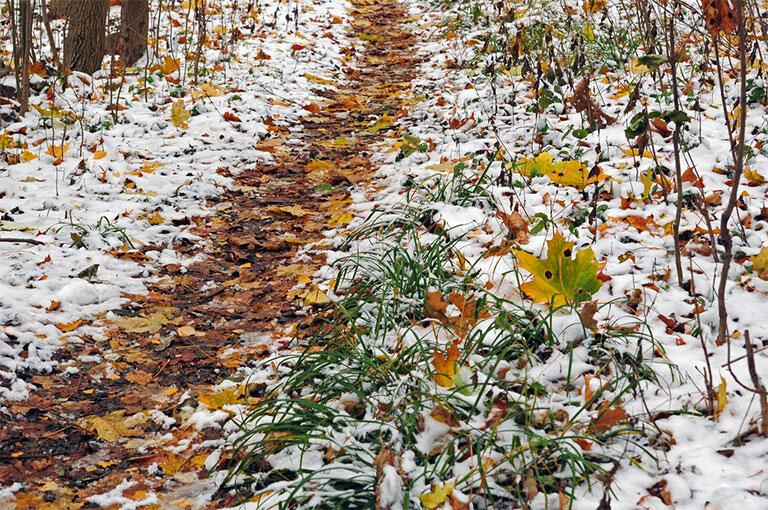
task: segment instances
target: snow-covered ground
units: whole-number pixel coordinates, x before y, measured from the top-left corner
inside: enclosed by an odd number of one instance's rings
[[[497,397],[520,379],[540,383],[547,393],[532,400],[538,410],[567,414],[560,433],[585,432],[598,420],[598,406],[585,406],[585,396],[603,390],[602,400],[622,406],[636,431],[601,445],[570,442],[586,452],[621,459],[610,485],[580,483],[572,500],[557,491],[528,493],[531,508],[597,509],[606,490],[612,491],[612,508],[764,509],[768,504],[768,439],[746,433],[760,417],[757,398],[736,382],[750,383],[743,342],[747,330],[758,349],[768,340],[768,283],[751,270],[750,258],[768,245],[768,217],[764,212],[768,172],[764,103],[750,103],[746,126],[754,152],[733,226],[737,256],[727,285],[731,346],[717,345],[716,288],[722,266],[714,261],[702,208],[687,207],[680,228],[689,236],[682,258],[691,293],[676,284],[671,234],[677,192],[651,173],[658,166],[674,169],[671,139],[658,129],[644,154],[633,152],[624,130],[640,110],[670,110],[670,97],[657,94],[657,78],[635,61],[598,71],[587,83],[603,111],[617,120],[602,129],[583,133],[584,119],[567,101],[577,83],[544,83],[553,100],[539,110],[534,80],[522,77],[518,62],[489,78],[484,66],[497,65],[492,52],[482,52],[488,33],[505,33],[509,42],[522,28],[540,21],[599,39],[607,37],[610,24],[628,24],[627,14],[611,5],[607,15],[585,13],[580,2],[513,4],[514,22],[486,21],[492,3],[478,3],[481,13],[472,26],[473,6],[408,2],[422,63],[411,86],[413,102],[397,127],[426,145],[402,158],[402,136],[376,146],[379,169],[370,185],[353,190],[354,227],[364,226],[370,213],[403,207],[419,181],[468,182],[481,199],[456,200],[456,190],[421,204],[461,254],[459,264],[473,268],[475,283],[506,303],[540,312],[554,335],[551,352],[528,365],[503,361],[490,375],[480,348],[465,360],[460,377],[475,384],[493,380],[493,398],[480,395],[477,413],[459,425],[478,432],[493,420]],[[78,360],[52,361],[60,343],[98,340],[103,314],[124,302],[122,292],[139,293],[156,278],[158,265],[191,263],[173,252],[174,242],[203,242],[187,232],[195,217],[217,213],[206,201],[234,183],[227,175],[272,155],[254,148],[267,131],[264,119],[292,124],[317,97],[318,77],[337,80],[346,34],[350,6],[334,0],[301,1],[301,27],[259,25],[254,36],[239,41],[225,58],[220,48],[207,49],[207,62],[224,68],[179,99],[176,85],[157,76],[144,99],[130,92],[142,76],[126,76],[127,97],[115,123],[107,110],[106,77],[70,77],[71,87],[49,100],[32,99],[41,109],[4,128],[8,138],[29,144],[12,152],[25,161],[0,168],[0,237],[28,237],[43,245],[0,244],[7,271],[0,275],[0,399],[25,399],[35,388],[24,375],[33,371],[78,370]],[[332,401],[343,418],[304,451],[292,446],[267,457],[273,470],[322,472],[330,466],[339,470],[336,479],[371,476],[389,509],[399,508],[405,498],[424,507],[484,508],[476,489],[486,482],[501,493],[504,480],[472,479],[480,461],[506,468],[502,453],[460,460],[438,471],[427,453],[452,441],[455,431],[427,407],[415,442],[399,436],[387,444],[396,460],[375,464],[383,441],[363,438],[385,420],[366,408],[370,422],[355,422],[345,410],[354,394]],[[652,369],[653,377],[641,377],[629,391],[616,380],[625,376],[609,366],[596,366],[590,348],[596,338],[575,310],[548,313],[545,305],[532,305],[520,292],[517,258],[504,243],[511,229],[504,219],[517,211],[531,231],[514,247],[540,256],[556,230],[575,243],[574,250],[592,248],[604,279],[597,294],[596,329],[632,332],[616,350],[638,358],[638,370]],[[693,69],[704,58],[692,43],[681,74],[690,78],[684,101],[692,119],[683,132],[686,189],[701,197],[715,229],[728,192],[729,145],[714,71]],[[545,176],[521,176],[514,164],[543,152],[599,168],[606,179],[583,188],[557,184]],[[365,336],[379,359],[396,359],[406,347],[446,348],[454,339],[451,333],[421,324]],[[343,299],[332,290],[341,261],[350,254],[384,254],[382,241],[374,236],[346,243],[344,231],[329,232],[328,265],[315,275],[315,283],[333,299]],[[291,362],[281,364],[288,351],[240,370],[250,383],[280,388]],[[398,390],[418,380],[431,385],[433,399],[463,398],[435,385],[427,363],[393,384]],[[263,491],[272,503],[294,497],[290,481],[279,480]],[[717,396],[717,416],[703,415],[707,364]],[[345,442],[360,455],[350,467],[327,453]],[[199,406],[188,424],[201,426],[227,417]],[[336,496],[322,484],[296,489],[314,506],[322,503],[311,491]],[[435,484],[455,490],[430,507],[419,497],[434,491]],[[172,109],[180,101],[192,115],[181,128],[172,122]],[[229,441],[241,439],[238,419],[223,425]],[[121,490],[92,501],[99,505],[121,504]],[[759,375],[768,380],[768,361],[761,351],[756,360]],[[441,236],[422,228],[420,243],[435,243]],[[498,331],[494,320],[478,320],[476,330]],[[380,388],[382,403],[406,397]],[[498,436],[512,443],[517,431],[500,427]],[[735,99],[736,80],[726,83],[727,99]],[[96,264],[99,270],[84,279],[77,274]],[[446,315],[463,316],[452,302]],[[72,115],[66,131],[60,114]]]

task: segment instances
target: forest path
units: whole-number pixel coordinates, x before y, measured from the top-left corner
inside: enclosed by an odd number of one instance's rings
[[[324,262],[322,251],[326,231],[342,227],[351,220],[349,189],[368,183],[376,167],[371,157],[377,143],[391,136],[392,122],[407,113],[404,107],[415,71],[414,37],[403,28],[408,12],[397,0],[355,0],[349,40],[365,42],[363,52],[347,51],[335,87],[324,92],[325,103],[308,105],[311,115],[303,117],[300,126],[282,125],[279,119],[267,120],[272,136],[256,146],[274,154],[275,165],[256,164],[235,178],[235,190],[217,197],[212,206],[217,212],[192,230],[207,241],[201,246],[176,246],[177,251],[200,260],[185,271],[167,264],[163,280],[146,295],[131,296],[132,301],[115,312],[106,339],[63,347],[56,357],[64,361],[86,354],[95,360],[74,379],[58,374],[33,376],[34,381],[41,389],[28,400],[10,405],[15,413],[24,413],[26,420],[9,423],[0,440],[0,485],[23,484],[10,501],[19,509],[81,508],[112,501],[110,508],[204,508],[233,503],[222,494],[210,499],[216,488],[206,469],[215,463],[227,405],[247,404],[251,396],[239,386],[224,390],[213,387],[227,379],[238,380],[238,368],[267,354],[305,316],[301,309],[323,299],[311,284],[302,291],[293,290],[297,282],[309,284],[312,275]],[[318,248],[295,260],[300,249],[311,242]],[[112,500],[87,499],[111,491]]]

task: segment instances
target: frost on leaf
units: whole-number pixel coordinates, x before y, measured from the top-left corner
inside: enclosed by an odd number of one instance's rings
[[[520,250],[513,250],[520,267],[531,273],[534,279],[521,286],[522,291],[536,302],[547,303],[554,307],[586,301],[601,287],[602,283],[597,277],[599,269],[598,263],[591,248],[581,250],[573,257],[573,243],[565,241],[564,237],[556,232],[551,240],[547,242],[548,250],[546,259],[540,259],[530,254]]]

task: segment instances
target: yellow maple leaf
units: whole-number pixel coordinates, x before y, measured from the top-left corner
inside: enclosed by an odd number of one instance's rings
[[[327,304],[331,302],[330,298],[320,289],[316,285],[312,285],[300,296],[304,299],[304,304],[308,306],[313,305]]]
[[[179,61],[175,59],[168,55],[166,55],[163,60],[163,62],[160,69],[165,76],[179,70],[180,66],[179,65]]]
[[[125,410],[118,410],[103,416],[89,416],[80,420],[80,424],[86,429],[96,433],[100,439],[110,442],[117,442],[121,437],[139,436],[144,433],[140,430],[132,428],[142,420],[131,417],[125,417]]]
[[[60,145],[53,144],[46,150],[46,154],[50,155],[55,158],[58,159],[62,158],[69,148],[69,144],[63,143]]]
[[[437,484],[433,484],[430,492],[419,496],[422,506],[428,510],[434,510],[443,505],[446,500],[453,492],[453,485],[449,483],[442,486],[442,487]]]
[[[243,392],[240,386],[222,389],[211,393],[199,395],[198,400],[205,405],[208,409],[213,410],[219,409],[227,405],[242,403]]]
[[[757,274],[759,278],[764,280],[768,280],[768,246],[762,248],[760,252],[750,258],[752,265],[752,270]]]
[[[35,154],[27,150],[23,150],[25,151],[22,151],[21,156],[22,161],[27,162],[38,158],[39,157]]]
[[[598,175],[590,176],[590,171],[581,161],[571,160],[562,161],[555,163],[553,155],[546,151],[533,158],[524,158],[518,162],[513,166],[517,171],[526,176],[543,175],[548,177],[552,181],[557,184],[562,185],[572,186],[582,190],[589,184],[596,183],[608,179],[605,174],[599,173]]]
[[[185,108],[185,104],[183,99],[178,99],[172,104],[171,115],[171,121],[174,126],[178,128],[187,128],[188,126],[186,121],[192,116]]]
[[[536,302],[548,303],[553,307],[589,300],[593,294],[599,290],[602,283],[597,277],[599,269],[592,247],[579,251],[573,259],[573,242],[566,242],[564,237],[556,231],[554,235],[547,243],[548,248],[546,259],[540,259],[526,252],[519,250],[511,251],[517,258],[520,267],[531,273],[534,279],[522,285],[521,290]]]
[[[452,342],[445,354],[435,350],[432,363],[434,368],[433,378],[438,385],[446,388],[454,386],[454,380],[457,368],[457,364],[460,354],[458,346],[459,340]]]
[[[173,319],[174,308],[161,308],[155,312],[145,317],[126,317],[118,319],[114,321],[115,325],[127,332],[138,333],[147,333],[154,334],[161,330],[164,325],[169,324],[174,324],[179,322],[179,318]]]

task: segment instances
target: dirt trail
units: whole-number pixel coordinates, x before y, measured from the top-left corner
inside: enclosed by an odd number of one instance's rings
[[[222,195],[212,205],[218,213],[205,219],[192,218],[195,233],[206,239],[204,246],[176,246],[185,255],[202,259],[184,272],[176,265],[162,267],[163,280],[145,296],[131,296],[131,302],[115,312],[119,317],[104,340],[85,339],[82,345],[69,344],[60,351],[59,360],[98,355],[101,361],[83,363],[77,376],[35,375],[31,379],[42,389],[29,400],[8,406],[17,417],[0,424],[0,485],[21,482],[25,488],[15,494],[15,508],[81,508],[88,496],[109,491],[127,477],[137,483],[122,493],[135,502],[156,493],[159,503],[145,508],[192,508],[194,497],[206,488],[204,461],[213,448],[168,450],[188,440],[190,445],[221,437],[217,428],[180,427],[188,415],[181,407],[201,401],[214,410],[228,403],[244,403],[249,395],[212,391],[210,386],[235,375],[237,367],[265,353],[264,338],[280,338],[287,327],[301,320],[302,296],[291,289],[325,261],[317,254],[297,265],[293,258],[304,244],[324,241],[323,231],[348,222],[349,187],[367,183],[375,168],[369,157],[376,143],[393,136],[391,123],[406,113],[402,102],[408,98],[416,62],[413,36],[402,28],[408,12],[395,0],[357,0],[349,34],[358,49],[348,48],[337,87],[322,94],[328,99],[305,116],[299,133],[275,119],[267,119],[272,137],[257,144],[274,153],[275,165],[258,165],[236,177],[237,190]],[[155,409],[176,420],[168,429],[149,415]],[[147,468],[157,463],[159,473],[149,477]]]

